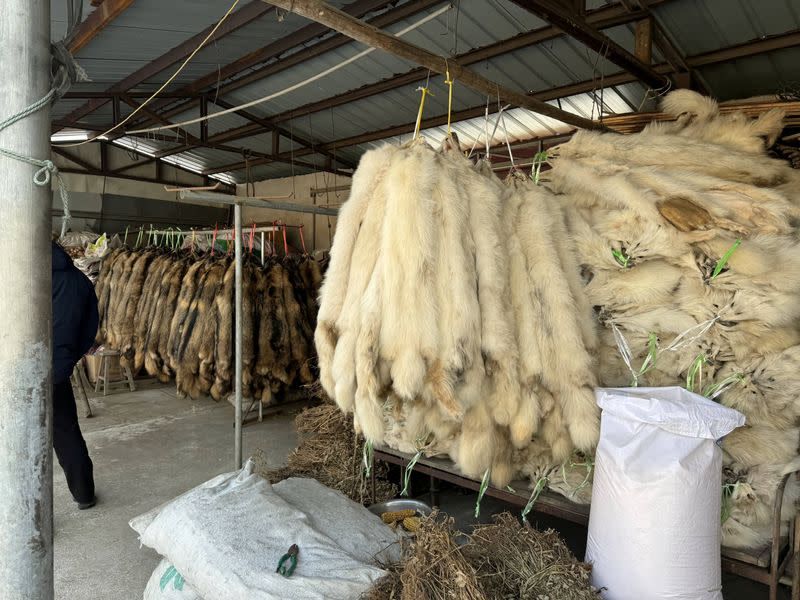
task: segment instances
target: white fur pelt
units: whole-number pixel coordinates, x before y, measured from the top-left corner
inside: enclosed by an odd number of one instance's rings
[[[376,184],[391,157],[396,151],[396,147],[387,145],[375,150],[368,151],[362,158],[353,179],[349,198],[338,213],[336,240],[331,249],[329,263],[321,289],[317,326],[314,337],[318,357],[321,383],[325,391],[331,398],[335,398],[335,379],[331,371],[335,348],[340,334],[336,326],[346,299],[354,250],[362,225],[366,211],[373,197]],[[339,405],[346,410],[353,408],[345,403]]]
[[[683,89],[667,95],[661,108],[676,120],[651,124],[639,134],[625,135],[579,132],[568,142],[548,152],[552,168],[542,176],[563,208],[584,281],[586,294],[602,327],[598,355],[601,386],[640,385],[685,385],[693,378],[694,389],[744,413],[748,425],[730,434],[724,441],[728,517],[723,526],[725,544],[740,547],[763,545],[770,540],[776,489],[784,474],[798,469],[798,428],[800,409],[796,391],[800,385],[800,235],[800,178],[787,164],[769,157],[766,151],[782,130],[782,111],[770,111],[754,119],[741,113],[721,114],[716,102]],[[783,516],[789,519],[800,492],[796,478],[790,477],[782,506]],[[632,355],[630,368],[623,360],[612,328],[624,337]]]

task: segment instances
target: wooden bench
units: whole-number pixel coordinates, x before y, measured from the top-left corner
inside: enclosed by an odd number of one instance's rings
[[[800,585],[796,582],[800,577],[793,565],[800,559],[800,552],[796,552],[800,538],[796,532],[800,532],[800,517],[790,524],[788,536],[780,536],[782,498],[787,481],[794,473],[785,475],[779,487],[774,508],[772,543],[760,549],[746,550],[722,547],[722,566],[724,570],[768,586],[770,600],[777,600],[779,584],[783,584],[792,587],[792,600],[800,600]],[[545,490],[539,496],[533,508],[535,512],[550,515],[583,525],[588,525],[590,506],[573,502],[561,495]],[[414,467],[414,472],[426,474],[434,480],[446,481],[463,488],[478,491],[481,485],[479,480],[463,477],[449,459],[420,457]],[[496,498],[518,507],[523,507],[527,504],[532,492],[530,481],[513,481],[509,489],[500,489],[490,485],[484,494]],[[414,456],[384,447],[376,447],[373,452],[374,460],[379,460],[405,468]],[[438,505],[435,488],[432,487],[431,504]],[[371,485],[375,486],[375,469],[371,469]]]

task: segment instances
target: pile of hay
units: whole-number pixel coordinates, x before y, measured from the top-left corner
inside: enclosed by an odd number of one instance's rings
[[[332,403],[324,403],[315,407],[304,409],[295,419],[295,428],[302,438],[300,443],[290,455],[286,467],[265,473],[267,479],[274,482],[290,477],[310,477],[331,488],[336,489],[355,501],[364,504],[380,502],[396,497],[398,488],[387,480],[387,468],[383,465],[375,463],[376,475],[375,493],[373,498],[370,480],[366,475],[363,460],[364,439],[355,433],[352,421]]]
[[[591,567],[575,558],[555,531],[542,532],[522,524],[509,513],[497,515],[493,524],[478,526],[470,537],[453,530],[453,519],[434,513],[423,521],[415,539],[405,545],[401,562],[387,567],[389,574],[381,580],[364,596],[362,600],[493,600],[520,599],[597,600],[600,594],[589,583]]]

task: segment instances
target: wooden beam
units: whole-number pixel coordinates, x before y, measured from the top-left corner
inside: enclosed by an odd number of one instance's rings
[[[581,42],[611,62],[634,75],[653,89],[659,89],[665,86],[669,80],[663,75],[658,73],[624,48],[590,25],[581,16],[571,12],[561,4],[552,0],[512,0],[518,5],[548,22],[558,27],[570,36]]]
[[[127,91],[131,88],[153,77],[173,65],[187,58],[211,32],[216,23],[178,45],[163,55],[151,61],[121,81],[108,88],[105,92],[112,94]],[[232,14],[231,14],[215,33],[215,41],[233,32],[264,15],[271,8],[259,0],[253,0]],[[109,98],[94,98],[71,112],[68,116],[61,120],[59,129],[72,126],[82,118],[109,102]]]
[[[367,45],[384,51],[444,75],[448,67],[451,75],[462,84],[484,94],[498,98],[500,102],[509,103],[578,127],[594,129],[603,129],[602,125],[591,120],[567,112],[505,87],[455,63],[448,64],[445,58],[417,46],[352,17],[320,0],[270,0],[271,4],[313,20]]]
[[[75,54],[84,47],[102,31],[107,26],[123,12],[133,4],[134,0],[105,0],[103,3],[96,7],[94,11],[76,28],[67,47],[71,54]]]
[[[650,65],[652,61],[653,33],[653,22],[651,18],[646,18],[635,23],[635,47],[634,54],[637,59],[646,65]]]

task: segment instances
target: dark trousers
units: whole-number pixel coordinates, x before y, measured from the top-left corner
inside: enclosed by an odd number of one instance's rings
[[[80,503],[89,502],[94,498],[93,464],[89,456],[86,444],[80,430],[75,399],[70,381],[53,385],[53,443],[55,452],[59,462],[65,474],[68,486],[75,501]]]

